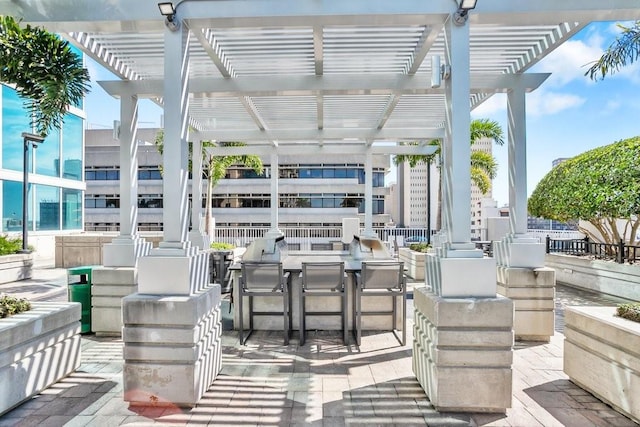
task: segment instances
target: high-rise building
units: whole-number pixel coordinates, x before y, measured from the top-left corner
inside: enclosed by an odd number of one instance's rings
[[[430,195],[431,229],[436,231],[440,192],[439,188],[440,184],[440,171],[437,158],[429,169],[425,163],[421,162],[412,169],[407,162],[398,166],[398,182],[393,201],[394,206],[391,211],[395,223],[407,227],[426,228],[428,215],[427,206],[428,193],[427,195],[428,182],[430,182]],[[482,200],[492,198],[492,187],[484,194],[475,184],[471,183],[471,200],[470,204],[471,218],[471,240],[481,240],[483,226],[482,221]],[[492,154],[493,141],[489,139],[481,139],[472,144],[472,151],[482,151]],[[427,179],[427,172],[430,168],[431,180]]]

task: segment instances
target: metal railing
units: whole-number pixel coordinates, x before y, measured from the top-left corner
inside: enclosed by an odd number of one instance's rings
[[[611,244],[595,242],[590,241],[588,237],[581,239],[553,239],[547,235],[546,242],[546,253],[561,253],[578,256],[591,256],[597,259],[613,260],[619,263],[632,263],[640,261],[640,246],[636,245],[628,245],[622,240],[615,244]]]

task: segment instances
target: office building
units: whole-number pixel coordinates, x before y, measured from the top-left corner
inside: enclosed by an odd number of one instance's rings
[[[82,198],[85,187],[82,174],[85,115],[81,105],[70,108],[60,129],[53,129],[43,142],[36,144],[38,149],[30,148],[28,154],[29,183],[27,189],[28,206],[27,219],[27,230],[34,235],[83,230]],[[2,195],[0,199],[2,215],[1,233],[18,233],[22,232],[24,140],[21,136],[23,132],[34,133],[28,112],[24,107],[24,101],[12,87],[2,84],[0,98],[2,132],[0,138],[0,145],[2,149],[0,176]]]
[[[319,156],[279,155],[279,225],[284,227],[341,226],[344,217],[364,217],[364,204],[365,184],[364,157],[356,155],[329,155]],[[86,155],[85,176],[87,187],[85,199],[86,230],[117,230],[119,226],[119,142],[113,139],[112,129],[86,130]],[[215,185],[212,198],[212,212],[216,226],[245,227],[270,225],[271,190],[269,157],[265,155],[263,159],[264,175],[258,175],[252,170],[238,164],[227,169],[226,177]],[[162,159],[153,142],[159,129],[139,129],[137,134],[138,148],[138,230],[162,230],[163,190],[161,168]],[[384,187],[384,176],[389,168],[389,155],[379,155],[373,157],[373,227],[383,227],[391,218],[385,212],[385,196],[389,190]],[[203,185],[203,198],[206,191],[206,181]]]

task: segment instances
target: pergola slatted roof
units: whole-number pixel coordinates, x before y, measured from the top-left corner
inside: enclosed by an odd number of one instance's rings
[[[311,0],[230,0],[216,1],[178,0],[178,16],[192,32],[189,46],[191,89],[190,122],[200,131],[227,135],[237,130],[236,140],[250,140],[260,134],[299,131],[301,136],[329,130],[348,129],[349,135],[360,129],[362,143],[385,129],[412,129],[407,138],[413,138],[422,128],[426,139],[444,124],[444,90],[430,88],[431,58],[435,55],[445,58],[444,26],[456,6],[452,0],[375,2],[360,0],[344,2],[319,2]],[[637,6],[632,0],[609,2],[567,0],[563,1],[481,0],[470,16],[470,70],[472,82],[470,101],[472,109],[493,94],[508,90],[497,81],[474,87],[474,82],[488,81],[486,75],[504,75],[524,72],[591,21],[601,19],[640,18]],[[91,2],[78,0],[73,9],[56,0],[24,0],[0,7],[0,13],[10,13],[59,31],[122,79],[144,82],[142,94],[162,102],[162,89],[159,85],[164,73],[164,25],[155,1],[95,0]],[[218,90],[225,80],[236,81],[238,89]],[[423,83],[420,89],[410,78],[414,75]],[[244,90],[249,78],[256,78],[250,89]],[[116,86],[106,86],[114,95],[119,96]],[[281,79],[295,82],[284,88]],[[207,84],[216,87],[207,93]]]

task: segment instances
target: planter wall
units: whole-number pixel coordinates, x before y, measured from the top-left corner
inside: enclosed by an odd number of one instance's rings
[[[103,261],[103,248],[105,244],[111,243],[114,238],[119,237],[115,235],[86,234],[76,234],[72,235],[62,235],[56,236],[55,251],[55,268],[67,268],[85,265],[102,265]],[[152,243],[153,247],[157,247],[160,241],[162,241],[162,235],[143,235],[146,241]]]
[[[80,324],[81,308],[79,303],[36,302],[32,304],[32,310],[0,320],[0,416],[8,411],[76,370],[80,364]]]
[[[13,254],[11,255],[6,255],[0,256],[0,283],[8,283],[28,279],[32,277],[33,258],[33,254]]]
[[[640,265],[619,264],[613,261],[598,260],[575,256],[552,254],[547,254],[545,258],[545,266],[556,270],[556,282],[565,283],[575,287],[638,301],[640,297]]]
[[[569,376],[570,380],[640,424],[640,350],[640,323],[614,316],[615,307],[566,307],[565,315],[564,372]]]
[[[425,280],[425,261],[426,253],[414,251],[408,248],[399,248],[399,261],[402,261],[406,270],[407,270],[407,275],[416,280]]]

